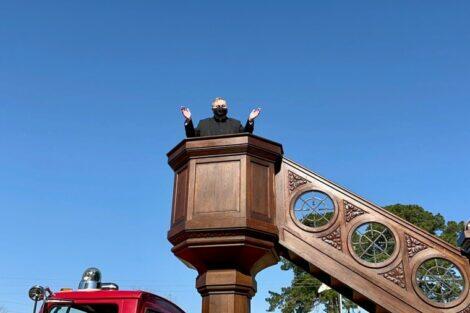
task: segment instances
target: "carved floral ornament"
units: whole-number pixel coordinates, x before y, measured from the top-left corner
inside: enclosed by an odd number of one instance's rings
[[[345,200],[343,200],[345,212],[345,218],[346,222],[349,222],[356,217],[361,215],[363,214],[367,214],[367,212],[357,207]]]
[[[411,258],[421,251],[422,251],[428,248],[428,246],[417,239],[407,234],[405,234],[405,239],[407,247],[408,254],[409,258]]]
[[[288,175],[289,191],[292,193],[294,190],[303,185],[309,183],[309,181],[308,180],[293,172],[289,170],[288,171]]]
[[[334,230],[334,231],[327,235],[322,237],[321,239],[328,244],[332,246],[338,250],[342,251],[341,236],[341,230],[339,226]]]
[[[406,289],[405,276],[405,274],[403,266],[403,262],[400,263],[400,264],[391,270],[380,275],[382,276],[400,287]]]

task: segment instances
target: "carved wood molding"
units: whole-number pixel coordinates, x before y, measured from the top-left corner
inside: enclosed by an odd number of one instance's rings
[[[297,188],[309,182],[308,180],[293,172],[289,170],[288,169],[288,174],[289,190],[291,193]]]
[[[470,313],[470,305],[468,306],[464,309],[458,312],[459,313]]]
[[[321,238],[323,241],[337,249],[337,250],[342,251],[341,231],[341,229],[339,225],[335,230],[325,236],[321,237]]]
[[[343,200],[344,204],[345,212],[345,218],[346,222],[349,222],[356,217],[361,215],[363,214],[367,214],[367,212],[357,207],[345,200]]]
[[[244,229],[237,229],[222,231],[224,230],[217,230],[195,231],[184,231],[177,234],[168,238],[171,243],[176,244],[188,239],[208,238],[223,237],[233,237],[248,236],[261,239],[262,240],[267,240],[272,241],[274,237],[277,242],[277,235],[270,234],[248,229],[242,228]]]
[[[403,266],[403,262],[400,263],[400,264],[393,269],[387,272],[380,274],[380,275],[402,288],[406,289],[405,279],[405,275]]]
[[[418,253],[428,248],[428,246],[422,242],[415,238],[407,234],[405,234],[405,239],[407,247],[408,253],[409,258],[411,258]]]

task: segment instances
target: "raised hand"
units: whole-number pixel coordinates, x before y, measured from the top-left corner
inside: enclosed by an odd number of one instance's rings
[[[248,119],[250,123],[254,121],[254,119],[256,119],[259,115],[261,111],[261,108],[258,107],[258,108],[252,110],[250,114]]]
[[[189,109],[189,108],[182,106],[180,109],[180,110],[186,121],[192,120],[191,119],[191,113]]]

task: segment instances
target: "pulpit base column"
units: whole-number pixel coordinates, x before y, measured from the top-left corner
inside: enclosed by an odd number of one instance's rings
[[[256,292],[256,284],[253,278],[234,269],[222,269],[218,270],[210,270],[198,276],[196,282],[196,286],[202,297],[202,313],[250,313],[250,303],[251,299]]]

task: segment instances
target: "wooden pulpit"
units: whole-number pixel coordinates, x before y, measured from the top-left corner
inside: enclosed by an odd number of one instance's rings
[[[173,245],[173,253],[189,266],[199,271],[196,286],[203,298],[202,305],[202,313],[211,313],[250,312],[250,299],[256,293],[255,273],[278,262],[276,247],[278,240],[278,230],[276,225],[275,174],[282,160],[283,149],[280,144],[260,137],[248,134],[230,135],[185,139],[168,153],[168,161],[175,173],[171,223],[168,238]]]
[[[470,241],[469,224],[459,239],[461,250],[449,244],[300,165],[283,157],[281,144],[248,134],[185,139],[168,153],[169,163],[175,172],[174,191],[171,225],[168,238],[174,246],[172,250],[181,260],[198,271],[196,286],[203,298],[202,313],[250,312],[250,300],[256,291],[255,274],[261,270],[277,262],[279,254],[294,263],[369,311],[376,313],[428,313],[435,312],[464,313],[470,312]]]

